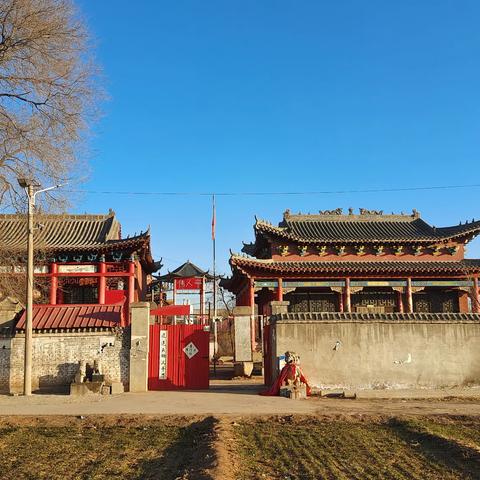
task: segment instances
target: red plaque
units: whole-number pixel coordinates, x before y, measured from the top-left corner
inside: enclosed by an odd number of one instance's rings
[[[190,278],[179,278],[175,279],[175,289],[178,290],[201,290],[202,286],[202,278],[192,277],[188,277]]]

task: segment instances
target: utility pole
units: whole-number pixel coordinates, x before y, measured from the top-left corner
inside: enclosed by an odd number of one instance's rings
[[[36,194],[44,192],[60,187],[62,185],[57,185],[47,188],[39,190],[35,190],[39,185],[30,180],[21,177],[18,182],[21,187],[25,189],[28,203],[27,220],[27,262],[26,303],[25,345],[24,360],[24,396],[31,396],[32,392],[32,351],[33,329],[33,295],[34,273],[34,214]]]
[[[26,314],[25,337],[24,372],[24,395],[29,396],[32,394],[32,384],[31,380],[32,372],[32,349],[33,327],[33,283],[34,279],[33,250],[33,222],[35,203],[35,198],[34,187],[31,183],[26,186],[26,191],[28,199],[27,241],[27,275],[26,298]]]

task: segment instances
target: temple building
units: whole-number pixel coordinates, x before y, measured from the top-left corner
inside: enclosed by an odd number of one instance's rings
[[[293,214],[287,209],[279,226],[257,219],[254,226],[255,242],[243,245],[242,254],[231,254],[232,277],[223,282],[224,286],[236,295],[237,306],[250,306],[253,314],[268,315],[271,301],[288,301],[289,312],[432,313],[479,312],[479,297],[478,278],[480,271],[480,259],[465,259],[465,246],[480,232],[480,220],[452,226],[437,228],[424,221],[416,209],[410,214],[385,214],[381,211],[361,209],[357,214],[351,208],[347,214],[338,209],[313,214]]]
[[[125,326],[128,322],[128,307],[130,303],[145,300],[148,285],[152,274],[161,266],[153,260],[150,248],[150,235],[148,231],[130,237],[122,238],[121,225],[111,209],[107,215],[35,215],[34,243],[35,247],[34,315],[33,324],[34,330],[46,328],[61,328],[65,329],[114,325]],[[25,215],[6,214],[0,216],[0,249],[4,254],[1,259],[1,276],[12,280],[25,277],[26,223]],[[57,308],[75,305],[80,306],[90,305],[90,309]],[[24,320],[22,316],[17,325],[17,329],[23,329]],[[105,307],[110,305],[117,305],[115,309]],[[10,292],[0,292],[4,296]]]

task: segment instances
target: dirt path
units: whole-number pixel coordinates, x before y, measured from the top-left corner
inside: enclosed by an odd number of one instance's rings
[[[373,414],[396,415],[405,413],[414,414],[435,414],[480,415],[480,389],[439,391],[381,391],[361,392],[356,400],[346,400],[326,398],[311,398],[307,400],[293,401],[278,397],[264,397],[257,394],[263,388],[258,385],[221,384],[212,386],[209,391],[183,391],[136,393],[128,393],[116,396],[105,396],[95,395],[80,397],[72,397],[64,395],[35,395],[31,397],[0,395],[0,415],[108,415],[112,414],[175,415],[270,415],[293,414],[317,414],[321,415],[338,414]]]

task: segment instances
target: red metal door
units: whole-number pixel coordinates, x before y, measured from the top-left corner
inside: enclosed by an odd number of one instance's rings
[[[202,389],[209,389],[209,332],[204,330],[204,325],[157,325],[150,325],[148,390]]]
[[[264,371],[264,385],[270,386],[272,382],[272,352],[271,354],[272,349],[271,344],[272,346],[271,331],[271,325],[265,325],[263,329],[263,349]]]

